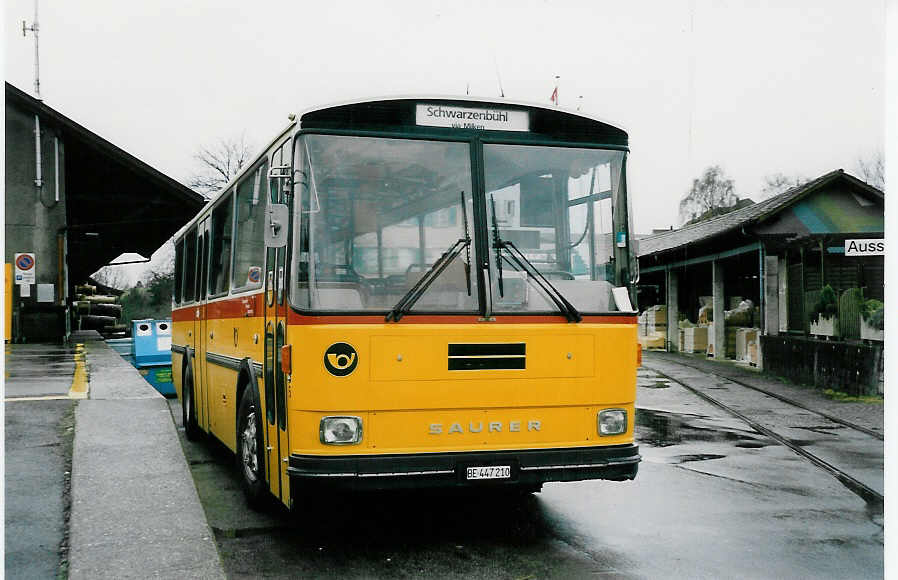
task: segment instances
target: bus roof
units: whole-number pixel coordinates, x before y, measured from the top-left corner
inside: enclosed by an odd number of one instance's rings
[[[416,121],[416,112],[418,105],[428,105],[475,109],[526,111],[533,114],[529,119],[529,126],[525,131],[535,138],[620,146],[628,146],[628,136],[626,131],[601,119],[569,109],[539,103],[484,97],[472,97],[408,95],[404,96],[389,96],[350,101],[312,108],[304,111],[298,118],[301,129],[332,129],[383,130],[387,128],[403,131],[414,131],[421,127]],[[444,130],[457,132],[460,128],[451,128],[444,125]],[[430,125],[422,130],[433,131],[435,125]],[[497,127],[485,127],[489,130],[504,131]]]

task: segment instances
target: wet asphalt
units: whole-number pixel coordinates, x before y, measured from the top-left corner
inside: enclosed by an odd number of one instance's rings
[[[829,474],[786,447],[698,396],[668,377],[642,367],[638,379],[636,431],[643,460],[635,482],[594,481],[547,484],[541,493],[521,497],[478,493],[380,493],[311,497],[291,513],[274,506],[261,514],[248,509],[241,494],[233,456],[213,441],[189,443],[183,438],[178,401],[169,401],[209,524],[215,534],[226,573],[232,578],[283,578],[306,577],[391,578],[881,578],[883,574],[883,515]],[[808,449],[832,447],[832,430],[813,428],[817,420],[771,409],[768,396],[737,393],[742,408],[801,434]],[[855,472],[881,477],[874,449],[866,460],[856,458]]]
[[[65,551],[66,515],[68,508],[67,485],[71,468],[71,448],[74,435],[74,400],[68,399],[74,368],[74,348],[59,346],[5,344],[4,387],[5,477],[4,542],[4,570],[6,578],[54,578],[65,569],[67,555]]]
[[[69,392],[75,367],[75,347],[66,345],[9,344],[5,346],[4,387],[4,396],[8,398],[54,396],[64,396]]]

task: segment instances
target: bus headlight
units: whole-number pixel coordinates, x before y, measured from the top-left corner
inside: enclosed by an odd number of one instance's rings
[[[623,409],[607,409],[601,411],[598,415],[598,431],[601,436],[624,434],[627,429],[627,412]]]
[[[321,418],[319,434],[321,443],[331,445],[347,445],[358,444],[362,438],[362,425],[361,418],[352,416],[330,416]]]

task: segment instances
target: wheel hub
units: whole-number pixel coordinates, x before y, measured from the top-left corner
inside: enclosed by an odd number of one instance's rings
[[[244,428],[241,435],[242,439],[242,459],[245,475],[250,483],[254,483],[258,478],[257,438],[255,411],[251,411],[247,416]]]

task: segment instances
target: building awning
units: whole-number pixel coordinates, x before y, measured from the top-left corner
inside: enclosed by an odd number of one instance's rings
[[[751,234],[746,239],[786,234],[792,237],[801,237],[809,234],[870,233],[883,231],[883,192],[838,169],[828,173],[776,196],[718,217],[639,239],[639,257],[671,255],[697,245],[713,247],[720,241],[739,232]],[[843,184],[845,195],[837,196],[816,194],[837,183]]]
[[[86,281],[88,276],[123,253],[134,252],[148,257],[198,212],[206,201],[201,195],[155,169],[55,110],[6,82],[6,99],[8,103],[39,115],[43,125],[52,130],[64,144],[64,171],[67,218],[69,279],[74,283]]]

